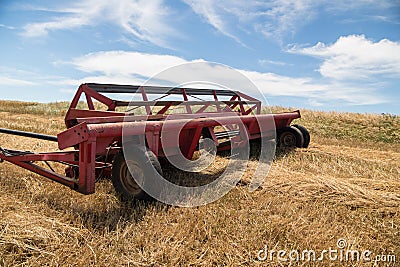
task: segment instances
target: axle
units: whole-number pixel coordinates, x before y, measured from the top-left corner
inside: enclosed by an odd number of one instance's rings
[[[34,138],[44,140],[57,142],[58,141],[57,136],[55,136],[40,134],[31,132],[27,132],[23,131],[0,128],[0,133],[11,134],[13,135],[22,136]]]

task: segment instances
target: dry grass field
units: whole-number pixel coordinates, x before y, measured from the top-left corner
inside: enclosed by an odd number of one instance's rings
[[[58,184],[6,162],[0,164],[0,266],[282,266],[375,266],[400,266],[400,117],[389,115],[369,115],[302,110],[302,118],[296,122],[310,129],[312,141],[309,148],[278,154],[269,174],[261,188],[251,194],[244,183],[240,183],[224,197],[214,203],[195,208],[172,207],[155,202],[149,203],[120,202],[109,180],[102,180],[97,185],[95,194],[84,196]],[[0,101],[0,127],[31,131],[54,135],[64,128],[63,115],[69,103],[40,104],[35,103]],[[276,256],[271,260],[260,261],[256,254],[264,248],[291,251],[338,249],[337,242],[341,237],[347,241],[347,249],[372,251],[371,260],[380,255],[396,255],[396,261],[379,262],[373,261],[340,260],[304,261],[279,262]],[[0,147],[26,149],[34,151],[51,151],[57,148],[56,143],[0,134]],[[285,110],[276,106],[275,111]]]

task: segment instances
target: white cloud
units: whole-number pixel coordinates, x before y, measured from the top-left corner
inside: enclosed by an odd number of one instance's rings
[[[383,103],[388,101],[375,93],[375,87],[366,84],[356,85],[343,82],[336,82],[318,81],[310,77],[296,78],[278,75],[273,73],[263,73],[252,71],[240,70],[241,72],[252,80],[260,90],[263,93],[267,96],[276,96],[299,97],[307,98],[311,101],[318,102],[345,101],[343,102],[354,105],[367,105]]]
[[[166,37],[177,34],[166,21],[169,11],[163,4],[163,0],[155,0],[151,1],[141,0],[83,0],[76,4],[59,8],[44,10],[50,12],[58,12],[57,16],[45,22],[31,23],[25,25],[23,35],[29,37],[36,37],[45,35],[52,31],[67,29],[73,29],[85,26],[94,26],[106,22],[110,22],[116,24],[126,32],[141,40],[146,41],[162,46],[166,46]],[[31,8],[37,10],[41,8]]]
[[[318,1],[306,0],[277,0],[266,3],[262,8],[263,11],[259,13],[261,19],[256,24],[256,29],[265,35],[265,37],[282,39],[286,35],[294,34],[298,28],[309,22],[314,18],[315,14],[314,8],[318,5]]]
[[[231,38],[241,45],[246,46],[244,41],[240,39],[241,35],[254,32],[276,40],[281,41],[285,36],[292,35],[300,28],[325,12],[336,14],[344,13],[355,9],[362,17],[365,10],[367,17],[373,16],[387,19],[385,13],[378,11],[387,10],[393,6],[397,7],[395,1],[385,0],[377,1],[363,0],[347,1],[343,0],[333,1],[324,0],[320,1],[306,0],[274,0],[268,1],[246,0],[216,1],[210,0],[182,0],[197,14],[220,33]],[[118,26],[127,34],[143,41],[147,41],[165,47],[170,47],[167,41],[168,37],[180,35],[171,24],[173,13],[178,14],[171,6],[166,6],[169,2],[162,0],[84,0],[54,8],[43,8],[31,6],[24,6],[25,9],[50,13],[54,13],[54,17],[41,22],[29,23],[24,26],[23,35],[29,37],[45,36],[52,31],[68,29],[74,29],[86,26],[95,26],[104,23],[112,23]]]
[[[316,101],[318,100],[312,99],[310,99],[307,101],[310,106],[315,107],[319,107],[324,106],[324,104],[320,102]]]
[[[293,64],[289,64],[285,62],[279,61],[270,60],[266,59],[262,59],[258,60],[258,63],[262,66],[266,66],[270,65],[281,66],[291,65]]]
[[[201,0],[182,0],[191,7],[193,11],[205,19],[211,25],[220,32],[240,43],[239,32],[255,31],[262,34],[268,38],[274,39],[280,41],[286,36],[295,34],[299,28],[300,28],[326,12],[330,14],[339,14],[354,10],[357,10],[357,14],[363,14],[363,12],[376,16],[383,15],[378,11],[386,10],[396,5],[395,1],[385,0],[378,1],[368,0],[362,0],[348,1],[342,0],[332,1],[324,0],[320,1],[308,0],[281,0],[261,1],[241,0],[223,1]]]
[[[234,39],[236,41],[241,43],[238,37],[235,36],[233,32],[238,29],[237,25],[246,26],[242,28],[252,28],[268,37],[281,38],[284,33],[293,32],[295,28],[299,26],[300,23],[304,23],[312,17],[312,12],[311,7],[315,5],[315,1],[309,0],[292,0],[256,1],[235,0],[231,1],[193,0],[183,0],[192,8],[194,12],[206,19],[207,22],[223,34]]]
[[[325,3],[327,5],[326,8],[329,11],[333,12],[338,11],[342,12],[352,10],[363,8],[365,8],[376,12],[380,9],[386,9],[394,7],[398,7],[399,3],[395,1],[391,0],[382,0],[378,1],[372,0],[357,0],[353,1],[341,0],[332,1],[326,0]]]
[[[49,31],[59,30],[64,29],[71,29],[83,26],[88,25],[89,19],[90,18],[78,17],[68,17],[66,18],[59,18],[54,20],[54,21],[39,23],[33,23],[25,25],[23,35],[27,37],[36,37],[40,36],[47,35]]]
[[[60,85],[69,86],[74,89],[69,89],[67,90],[72,90],[75,92],[77,87],[81,84],[90,82],[92,83],[115,84],[141,84],[146,80],[144,79],[134,78],[134,77],[127,75],[98,75],[96,76],[87,76],[83,78],[79,79],[71,79],[55,80],[47,82],[47,84],[56,85]]]
[[[91,53],[75,59],[71,63],[78,69],[87,73],[96,74],[77,80],[62,81],[70,85],[76,85],[86,82],[142,84],[148,77],[149,78],[168,68],[185,63],[201,62],[205,63],[204,60],[198,59],[190,61],[179,57],[168,55],[158,55],[135,52],[117,51]],[[333,82],[319,81],[309,77],[299,78],[295,78],[283,76],[268,72],[261,72],[236,69],[241,73],[247,77],[258,87],[261,92],[267,96],[279,96],[302,97],[310,99],[316,103],[338,100],[351,104],[375,104],[385,102],[385,100],[375,93],[373,86],[363,85],[356,86],[334,81]],[[240,77],[233,77],[232,70],[222,68],[221,66],[211,63],[195,65],[197,64],[188,65],[183,68],[179,68],[178,72],[168,72],[167,76],[162,74],[158,76],[159,82],[165,81],[175,84],[180,84],[182,80],[201,81],[216,81],[221,84],[236,90],[246,90],[246,85]],[[248,90],[243,92],[251,94]]]
[[[5,76],[0,76],[0,85],[13,86],[34,85],[35,83],[33,82],[20,79],[12,78]]]
[[[167,68],[187,62],[187,61],[179,57],[168,55],[161,55],[141,53],[137,52],[115,51],[107,51],[101,52],[91,53],[73,60],[72,62],[79,70],[90,73],[99,72],[108,75],[106,76],[115,75],[136,75],[148,77],[152,76]]]
[[[370,79],[374,76],[380,75],[384,75],[392,77],[400,77],[400,42],[395,42],[385,39],[375,42],[369,40],[363,35],[341,36],[335,43],[328,45],[323,43],[319,43],[314,46],[299,49],[295,48],[288,51],[299,54],[313,56],[324,60],[319,69],[320,74],[325,77],[341,80]]]
[[[230,13],[229,7],[233,6],[239,2],[237,1],[231,1],[227,2],[223,1],[203,0],[200,1],[196,0],[182,0],[187,4],[193,9],[193,11],[202,17],[211,25],[217,30],[223,34],[233,39],[237,42],[243,45],[243,44],[230,30],[230,29],[226,15]],[[222,14],[225,13],[225,15]]]
[[[15,28],[16,27],[6,25],[4,24],[0,24],[0,28],[4,28],[10,30],[14,30]]]

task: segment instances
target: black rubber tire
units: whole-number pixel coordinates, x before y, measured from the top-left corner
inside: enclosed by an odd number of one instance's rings
[[[250,157],[258,160],[260,159],[260,155],[262,148],[262,142],[261,138],[259,138],[255,139],[249,140],[249,148],[250,148],[249,152]],[[272,146],[271,148],[270,144],[272,144],[276,145],[273,137],[272,136],[270,137],[263,137],[264,139],[265,144],[264,142],[265,147],[262,149],[264,149],[264,153],[270,149],[276,149]]]
[[[303,136],[304,140],[303,146],[301,147],[306,148],[309,146],[310,140],[310,134],[309,132],[304,126],[295,124],[291,126],[295,127],[300,130]]]
[[[303,147],[304,142],[304,138],[302,133],[298,128],[291,126],[286,126],[282,128],[277,130],[277,146],[280,148],[291,148],[296,147],[300,148]]]
[[[136,182],[129,170],[126,161],[124,157],[124,153],[120,150],[114,157],[112,165],[111,180],[116,191],[120,196],[124,200],[129,200],[133,199],[140,200],[152,200],[153,198],[146,193]],[[136,166],[137,175],[141,175],[144,183],[146,178],[144,175],[143,169],[145,168],[149,169],[150,164],[153,166],[155,171],[162,175],[162,171],[161,166],[156,156],[152,151],[145,147],[131,147],[132,151],[131,152],[135,157],[129,160],[131,168]]]

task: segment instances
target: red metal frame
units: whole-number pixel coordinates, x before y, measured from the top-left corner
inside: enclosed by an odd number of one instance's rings
[[[69,109],[65,117],[66,130],[57,135],[58,146],[61,151],[71,147],[75,149],[60,152],[34,153],[2,149],[0,153],[0,159],[5,160],[70,187],[84,194],[94,193],[96,177],[110,173],[112,158],[122,145],[122,134],[130,136],[137,136],[136,143],[145,145],[159,157],[165,156],[166,151],[170,150],[169,143],[161,144],[161,138],[163,126],[168,124],[171,129],[180,129],[179,138],[179,149],[185,157],[190,159],[195,151],[204,129],[208,130],[219,150],[230,149],[230,144],[220,143],[214,130],[218,126],[224,126],[231,131],[236,131],[237,135],[231,138],[232,141],[244,134],[250,139],[256,139],[261,137],[259,124],[273,120],[277,129],[287,126],[295,119],[300,117],[300,111],[276,114],[261,114],[261,101],[237,91],[212,89],[172,88],[147,86],[114,85],[106,84],[81,84],[72,101]],[[114,93],[120,94],[129,93],[136,93],[143,99],[140,101],[122,101],[111,99],[107,95]],[[128,107],[144,107],[146,114],[134,115],[129,112],[120,112],[115,110],[119,107]],[[50,167],[49,162],[56,162],[68,165],[64,175],[58,174]],[[182,96],[183,100],[148,100],[151,94],[162,95],[159,99]],[[167,112],[182,104],[186,112],[171,115]],[[83,110],[78,107],[83,96],[88,108]],[[97,110],[95,101],[105,105],[106,110]],[[39,166],[34,162],[44,162],[48,165],[49,169]],[[239,120],[244,127],[235,130],[232,125],[237,125]],[[200,96],[211,96],[213,100],[201,100]],[[197,99],[190,101],[188,97]],[[276,129],[265,129],[269,131]],[[224,98],[229,100],[219,100]]]

